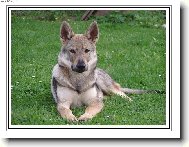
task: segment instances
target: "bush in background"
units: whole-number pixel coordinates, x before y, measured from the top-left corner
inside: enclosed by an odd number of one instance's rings
[[[154,26],[157,27],[161,26],[166,23],[166,12],[163,10],[132,10],[134,11],[129,10],[127,11],[112,11],[106,15],[102,16],[96,16],[94,15],[90,17],[89,16],[89,21],[96,20],[100,23],[126,23],[129,25],[139,25],[145,27],[150,27]],[[45,21],[58,21],[67,20],[67,21],[71,20],[80,21],[82,16],[85,12],[85,10],[16,10],[12,11],[12,16],[15,17],[21,17],[25,18],[34,19]]]

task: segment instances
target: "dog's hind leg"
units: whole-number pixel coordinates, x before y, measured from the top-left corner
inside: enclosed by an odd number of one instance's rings
[[[99,69],[96,69],[97,79],[96,83],[97,85],[102,91],[105,95],[108,95],[115,94],[127,99],[130,101],[132,101],[132,99],[125,94],[120,85],[113,80],[106,72],[101,69],[97,68]]]
[[[133,100],[129,97],[123,92],[121,87],[118,83],[114,82],[113,82],[110,88],[111,92],[117,95],[123,97],[121,98],[125,98],[129,100],[130,101],[131,101]]]

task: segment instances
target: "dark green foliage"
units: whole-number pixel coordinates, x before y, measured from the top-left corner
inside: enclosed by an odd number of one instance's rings
[[[126,23],[129,25],[139,25],[145,27],[159,27],[166,23],[166,14],[164,10],[147,10],[149,11],[144,10],[130,11],[132,10],[128,11],[112,11],[106,15],[104,16],[94,16],[89,17],[89,20],[96,20],[100,23],[114,23],[112,24],[119,23]],[[83,10],[75,10],[77,11],[69,10],[40,10],[42,11],[36,10],[19,10],[21,11],[15,10],[17,11],[12,11],[12,15],[16,17],[29,18],[46,21],[67,20],[81,20],[82,15],[86,12]]]
[[[24,18],[30,18],[38,20],[49,21],[62,20],[60,21],[65,20],[70,20],[68,19],[77,20],[81,20],[81,16],[84,14],[84,10],[79,10],[75,11],[71,10],[42,10],[38,11],[40,10],[14,10],[16,11],[12,11],[12,15],[15,17],[19,17],[17,16]]]
[[[127,24],[132,26],[133,25],[137,25],[145,27],[161,27],[166,22],[166,18],[165,11],[157,11],[159,10],[153,11],[149,11],[142,10],[138,11],[126,11],[122,12],[118,11],[113,11],[107,15],[105,16],[97,16],[92,18],[95,19],[99,22],[105,23],[114,23],[112,24],[119,23],[127,23]]]

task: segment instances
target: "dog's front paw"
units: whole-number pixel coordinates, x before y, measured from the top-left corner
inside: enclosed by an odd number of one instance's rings
[[[93,116],[87,113],[85,113],[79,117],[78,120],[81,121],[86,121],[92,119]]]
[[[61,114],[61,115],[63,119],[67,119],[66,120],[71,122],[78,121],[78,120],[72,113],[70,114],[63,114],[65,115]]]
[[[66,116],[66,119],[69,121],[73,121],[71,122],[78,121],[78,119],[73,115],[68,115],[70,116]]]

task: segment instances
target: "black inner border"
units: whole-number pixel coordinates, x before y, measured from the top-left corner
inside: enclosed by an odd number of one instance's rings
[[[78,6],[72,5],[59,6],[55,5],[51,6],[45,5],[29,5],[31,6],[25,5],[21,5],[23,6],[17,5],[19,6],[15,5],[13,6],[11,5],[7,5],[6,10],[6,54],[6,81],[7,79],[6,86],[6,131],[9,129],[171,129],[172,132],[172,35],[172,5],[156,5],[158,6],[150,5],[113,5],[115,6],[109,5],[98,5],[94,6],[88,5],[76,5]],[[9,117],[9,107],[10,109],[9,102],[10,104],[9,97],[10,88],[9,83],[10,82],[9,75],[10,74],[9,67],[9,26],[11,22],[9,22],[9,12],[10,8],[70,8],[68,9],[77,8],[121,8],[168,8],[169,12],[169,56],[169,127],[167,128],[104,128],[79,128],[12,128],[9,126],[10,122]]]

